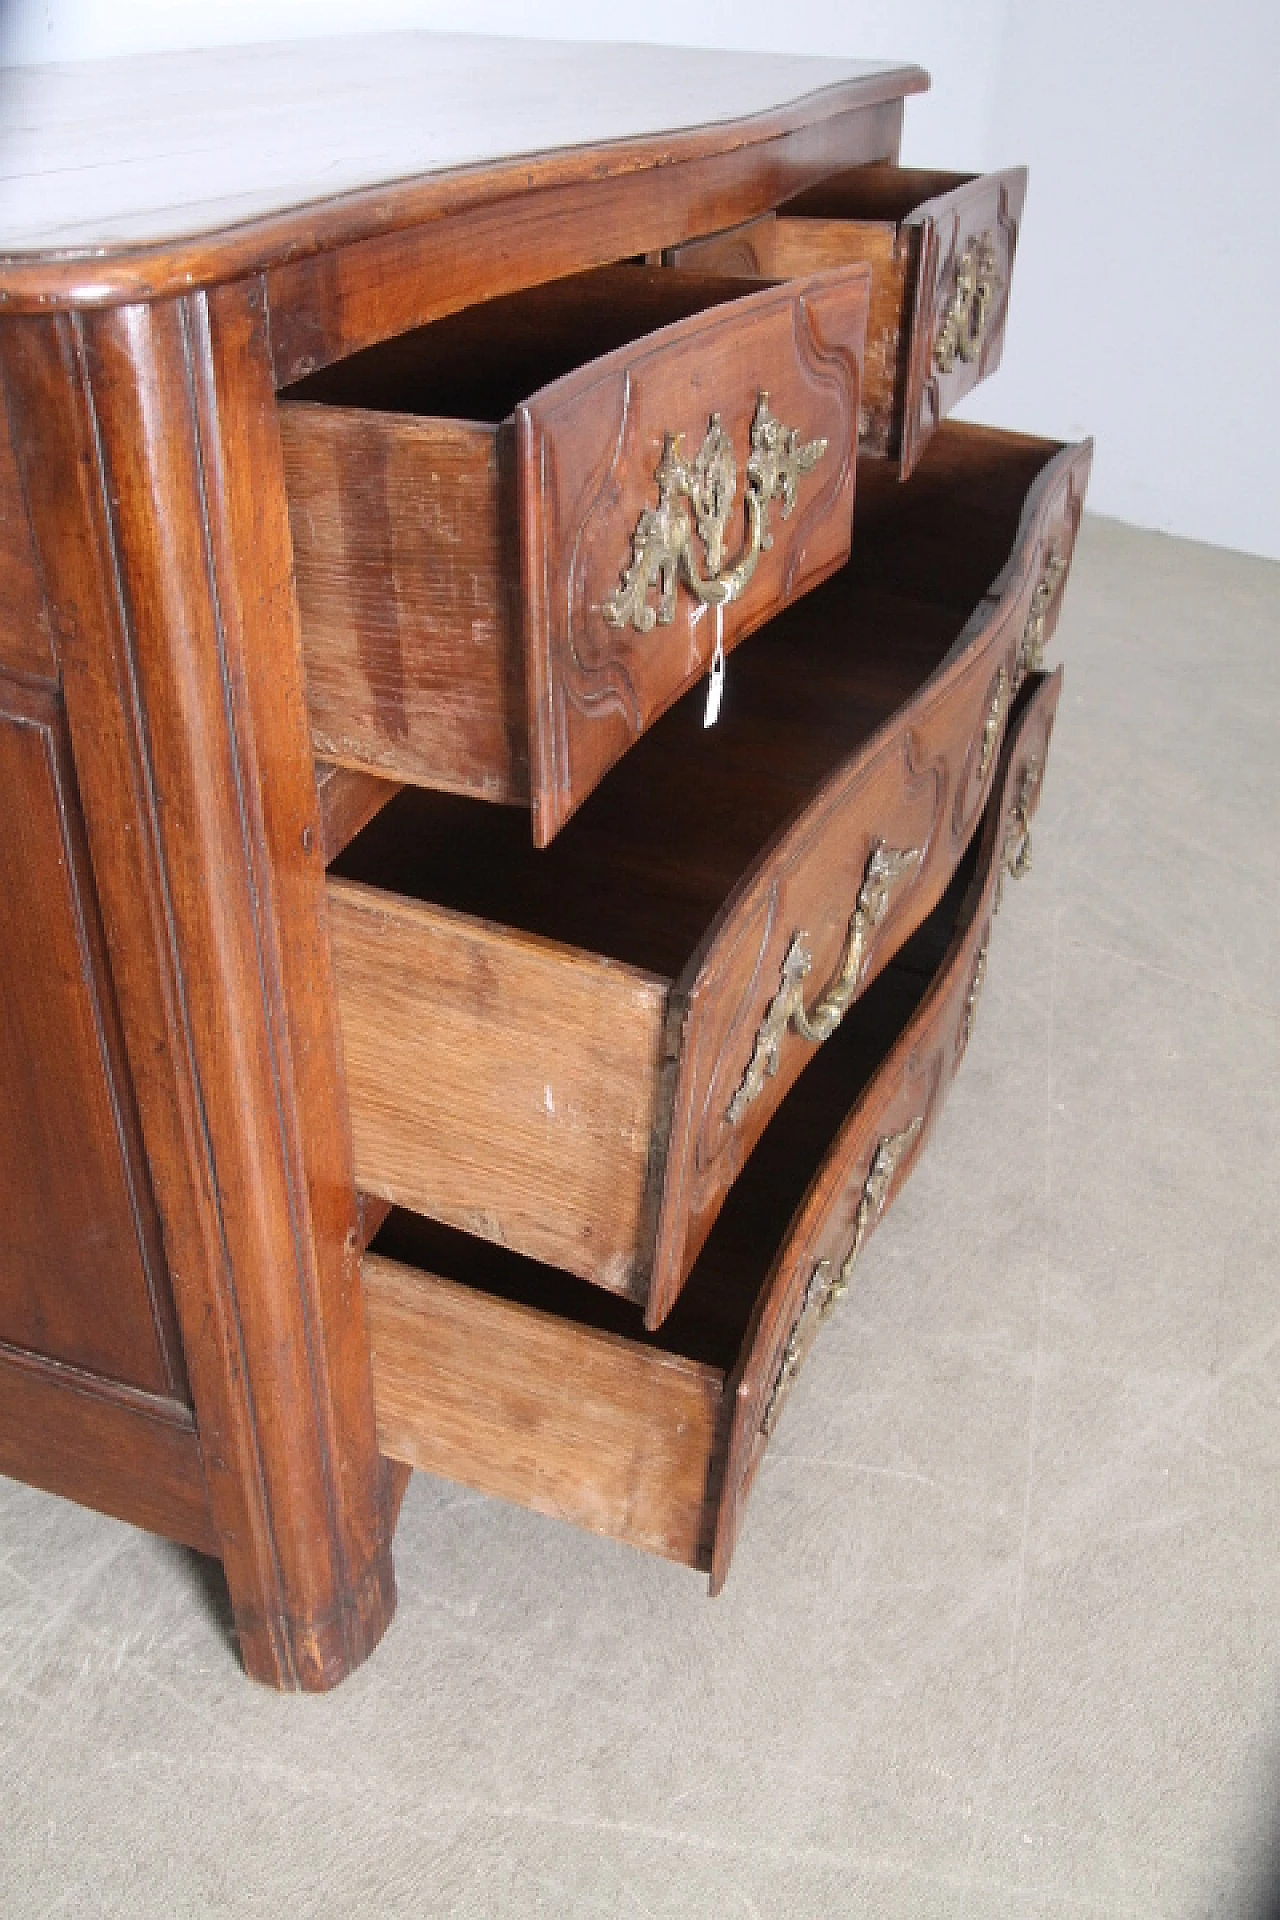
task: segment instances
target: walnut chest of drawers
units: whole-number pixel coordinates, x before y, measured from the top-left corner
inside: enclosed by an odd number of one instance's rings
[[[915,67],[392,35],[11,74],[0,277],[0,1469],[220,1558],[248,1673],[277,1687],[331,1687],[373,1649],[394,1612],[393,1529],[409,1470],[442,1473],[725,1578],[754,1471],[809,1347],[926,1138],[972,1029],[1004,878],[1025,872],[1061,675],[1042,670],[1079,522],[1090,451],[945,422],[1000,357],[1025,176],[916,173],[897,164],[905,97],[927,84]]]

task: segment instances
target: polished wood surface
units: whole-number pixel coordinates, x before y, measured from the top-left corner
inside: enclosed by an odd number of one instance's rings
[[[148,1396],[26,1352],[0,1347],[0,1471],[211,1555],[222,1557],[222,1538],[211,1516],[203,1454],[191,1412],[167,1397]]]
[[[47,612],[31,540],[23,494],[10,438],[7,402],[0,387],[0,667],[48,681],[56,680],[56,666]]]
[[[900,143],[903,103],[897,98],[877,105],[844,108],[828,117],[760,125],[749,140],[728,127],[684,149],[663,142],[661,152],[615,173],[600,158],[591,168],[561,168],[568,177],[533,192],[537,164],[520,168],[516,179],[463,175],[422,221],[380,232],[376,219],[365,226],[369,236],[282,260],[265,273],[272,323],[272,354],[278,384],[285,386],[358,351],[487,300],[602,265],[659,253],[693,234],[710,233],[759,214],[836,170],[895,159]],[[518,218],[511,217],[514,196],[520,196]]]
[[[328,995],[321,858],[289,575],[288,532],[260,288],[106,313],[81,323],[62,317],[8,322],[0,339],[16,452],[59,643],[68,718],[113,977],[179,1319],[213,1516],[248,1670],[280,1686],[329,1686],[378,1640],[394,1598],[355,1261],[355,1210],[336,1027]]]
[[[41,1355],[102,1381],[120,1383],[188,1406],[188,1391],[160,1235],[109,973],[61,704],[53,692],[21,686],[0,676],[0,799],[5,825],[0,837],[0,1140],[0,1347]]]
[[[173,290],[217,266],[241,274],[271,259],[430,218],[461,197],[471,200],[664,165],[921,91],[928,81],[919,68],[900,64],[676,49],[415,33],[324,38],[10,70],[5,75],[5,163],[0,191],[0,294],[63,293],[78,304]]]
[[[782,1372],[819,1262],[826,1260],[850,1282],[852,1261],[875,1229],[922,1152],[965,1053],[983,992],[992,927],[1008,874],[1021,872],[1017,857],[1039,802],[1062,681],[1061,668],[1054,675],[1032,674],[1013,718],[972,868],[957,875],[955,923],[946,952],[922,999],[833,1139],[801,1200],[757,1303],[726,1398],[733,1406],[727,1429],[711,1569],[713,1594],[723,1588],[746,1498],[778,1413],[773,1397],[788,1387]],[[873,1184],[881,1147],[900,1139],[903,1151],[878,1193]],[[917,951],[924,964],[949,919],[944,901],[934,926],[925,929]]]

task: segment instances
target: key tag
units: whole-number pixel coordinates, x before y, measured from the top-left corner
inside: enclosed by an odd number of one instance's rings
[[[703,724],[705,730],[713,726],[718,719],[722,702],[725,672],[725,658],[723,644],[723,607],[719,605],[715,609],[716,636],[714,650],[710,668]]]

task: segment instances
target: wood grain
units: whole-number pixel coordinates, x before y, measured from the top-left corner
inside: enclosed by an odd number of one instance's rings
[[[872,274],[865,342],[859,418],[859,450],[884,455],[895,442],[903,402],[910,315],[904,312],[905,289],[911,258],[911,243],[885,222],[772,214],[765,218],[667,251],[664,263],[676,270],[734,274],[749,278],[787,278],[866,263]],[[903,171],[895,169],[859,168],[856,174]]]
[[[267,273],[277,383],[284,386],[370,346],[486,300],[619,260],[635,259],[759,214],[834,170],[896,155],[904,110],[897,100],[814,119],[809,125],[759,130],[759,140],[744,141],[729,128],[716,131],[700,154],[687,160],[667,148],[653,166],[638,165],[612,176],[606,164],[579,169],[586,177],[534,190],[537,167],[523,169],[520,180],[499,182],[490,176],[452,181],[437,215],[385,234],[368,222],[365,238],[273,266]]]
[[[9,81],[6,179],[0,192],[1,296],[49,301],[60,295],[88,303],[137,299],[260,270],[267,262],[437,217],[444,208],[568,182],[639,173],[749,146],[812,123],[899,100],[928,84],[919,68],[881,63],[417,33],[326,38],[18,70]]]
[[[516,411],[525,645],[528,660],[534,841],[544,847],[627,749],[709,666],[719,631],[726,651],[835,570],[848,555],[853,507],[860,371],[869,281],[864,268],[798,281],[702,313],[544,388]],[[642,513],[656,503],[654,475],[667,433],[680,433],[692,459],[714,415],[734,446],[744,491],[752,422],[763,391],[773,414],[804,443],[825,442],[825,455],[798,486],[795,510],[785,519],[776,505],[769,520],[769,541],[743,594],[714,617],[686,590],[678,593],[673,620],[646,633],[606,623],[601,610],[633,559],[632,536]],[[746,537],[735,528],[726,558],[735,559]]]
[[[70,729],[116,993],[170,1265],[213,1512],[247,1668],[278,1686],[331,1686],[376,1643],[394,1604],[363,1322],[355,1272],[355,1210],[336,1029],[328,996],[322,864],[289,581],[288,533],[260,289],[106,314],[86,320],[9,321],[0,336],[20,467],[60,639]]]
[[[0,677],[0,1000],[0,1342],[187,1405],[188,1395],[159,1229],[109,975],[61,705],[53,691],[20,686]]]
[[[892,228],[866,221],[809,219],[802,221],[781,214],[776,221],[772,269],[781,276],[832,269],[855,260],[868,262],[872,269],[859,440],[860,451],[883,456],[895,450],[899,442],[911,322],[906,293],[912,277],[912,239]]]
[[[918,237],[911,350],[903,408],[900,465],[904,479],[911,473],[939,422],[980,382],[990,376],[1000,364],[1007,325],[1012,273],[1027,183],[1025,168],[978,176],[967,184],[923,202],[910,218]],[[958,264],[965,249],[980,237],[989,235],[995,250],[998,285],[977,356],[969,362],[961,358],[946,372],[936,362],[935,347],[955,290]]]
[[[712,1567],[712,1593],[720,1592],[728,1571],[746,1497],[768,1442],[763,1422],[812,1274],[822,1259],[839,1268],[852,1246],[856,1219],[881,1140],[919,1126],[863,1236],[869,1237],[922,1154],[968,1043],[985,977],[986,953],[1005,875],[1005,847],[1028,768],[1034,770],[1033,806],[1039,802],[1047,753],[1062,684],[1061,668],[1054,676],[1037,675],[1030,681],[1004,749],[973,868],[957,907],[947,948],[921,1002],[839,1128],[800,1203],[760,1294],[738,1365],[725,1393],[733,1408],[728,1433]]]
[[[363,1266],[381,1445],[388,1456],[689,1565],[706,1567],[708,1489],[724,1379],[716,1370],[502,1301],[370,1254]]]
[[[835,173],[786,201],[772,220],[682,246],[667,256],[674,267],[787,277],[863,261],[872,263],[873,279],[867,338],[860,444],[864,451],[898,459],[903,479],[914,469],[939,421],[999,363],[1007,317],[1009,285],[1026,184],[1025,169],[979,176],[870,164]],[[966,244],[988,232],[997,247],[1000,288],[976,361],[959,361],[945,374],[934,363],[934,346],[955,286],[956,264]]]
[[[624,1294],[635,1289],[639,1225],[654,1123],[666,998],[665,983],[635,969],[336,879],[330,881],[330,921],[352,1115],[356,1177],[363,1190],[514,1246]]]
[[[399,789],[398,783],[360,770],[350,770],[319,759],[315,766],[317,799],[320,819],[320,845],[324,864],[329,865],[350,841],[394,798]]]
[[[770,212],[756,219],[665,249],[660,256],[660,263],[670,269],[766,279],[775,278],[774,255],[776,215]]]
[[[56,667],[49,624],[28,523],[25,500],[10,438],[8,408],[0,381],[0,668],[49,680],[56,678]]]
[[[49,1359],[0,1347],[0,1471],[211,1555],[219,1555],[222,1544],[210,1516],[202,1456],[190,1413],[170,1400],[129,1393]],[[35,1434],[43,1437],[38,1449],[31,1444]]]
[[[864,269],[746,296],[740,281],[622,266],[497,301],[357,356],[294,387],[280,409],[314,745],[326,757],[436,788],[533,805],[535,842],[544,846],[631,743],[709,664],[715,620],[683,590],[672,623],[645,633],[608,624],[601,610],[631,559],[634,526],[656,499],[654,476],[667,432],[679,433],[691,460],[715,411],[745,471],[759,393],[802,442],[825,440],[827,450],[787,519],[773,507],[769,544],[744,595],[723,612],[726,649],[831,571],[847,555],[853,492],[858,375],[866,295]],[[737,558],[746,513],[738,500],[726,558]],[[514,437],[493,423],[515,411]]]
[[[344,766],[382,769],[397,778],[501,801],[528,800],[528,746],[524,662],[520,646],[518,553],[511,510],[503,517],[498,430],[491,426],[298,403],[280,408],[312,742],[316,752]]]

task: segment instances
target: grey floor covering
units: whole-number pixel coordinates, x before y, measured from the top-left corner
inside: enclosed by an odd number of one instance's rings
[[[1144,1920],[1263,1915],[1280,1841],[1280,567],[1088,520],[1056,645],[1068,674],[1028,881],[1005,899],[975,1035],[931,1150],[861,1262],[859,1284],[823,1333],[762,1469],[725,1597],[710,1604],[696,1575],[437,1482],[410,1488],[398,1540],[401,1611],[373,1661],[328,1699],[276,1698],[241,1677],[215,1580],[190,1555],[58,1500],[0,1481],[0,1916],[41,1916],[461,1916],[641,1920]]]

